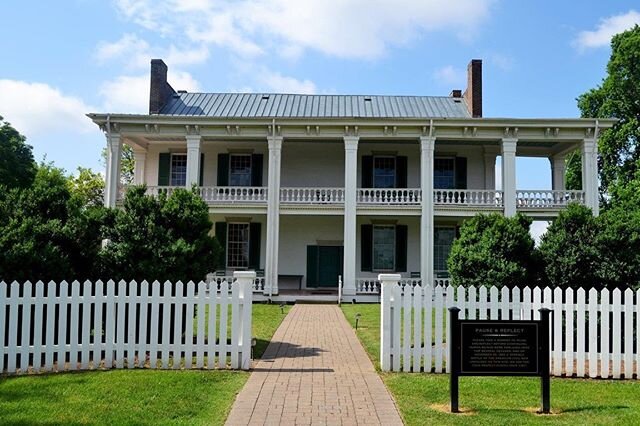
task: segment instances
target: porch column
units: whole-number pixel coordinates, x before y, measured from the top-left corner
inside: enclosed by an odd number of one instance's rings
[[[357,235],[356,228],[357,206],[357,172],[358,158],[357,154],[359,138],[358,136],[344,136],[345,154],[345,174],[344,227],[343,294],[347,296],[356,294],[356,275]]]
[[[484,178],[485,182],[484,189],[491,190],[495,190],[495,168],[496,158],[498,154],[498,151],[496,147],[484,147]]]
[[[105,207],[115,207],[120,185],[121,165],[122,139],[120,134],[115,133],[107,134],[107,161],[105,177],[105,190],[104,203]]]
[[[187,151],[187,160],[186,183],[187,188],[191,188],[194,185],[199,185],[199,175],[201,143],[201,135],[186,135]]]
[[[549,158],[551,164],[552,174],[552,190],[565,190],[565,179],[566,161],[566,157],[563,155],[557,155]]]
[[[599,205],[597,157],[597,144],[595,139],[584,139],[582,143],[582,188],[584,192],[586,206],[592,209],[594,215],[597,216],[599,213]]]
[[[433,193],[433,175],[434,159],[435,137],[430,136],[420,137],[421,164],[420,168],[421,174],[421,189],[422,193],[421,216],[420,239],[420,263],[421,277],[423,286],[427,284],[434,285],[434,216]]]
[[[279,240],[279,214],[280,186],[281,152],[283,137],[279,136],[268,136],[268,143],[269,154],[268,175],[267,204],[267,234],[266,238],[265,283],[264,294],[273,295],[278,293],[278,262]]]
[[[501,145],[502,149],[502,185],[504,209],[504,215],[507,217],[515,216],[516,212],[516,179],[515,168],[517,139],[513,138],[504,138]]]
[[[133,183],[136,185],[141,185],[145,183],[145,167],[147,150],[134,149],[133,153],[134,157],[134,172]]]

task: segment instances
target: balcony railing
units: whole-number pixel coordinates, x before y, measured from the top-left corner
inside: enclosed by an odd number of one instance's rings
[[[213,290],[218,291],[220,290],[220,286],[223,281],[230,283],[237,281],[232,275],[217,275],[213,273],[209,273],[206,277],[206,283],[207,281],[209,291]],[[253,284],[252,289],[253,292],[263,292],[265,287],[265,277],[256,277]]]
[[[231,204],[236,203],[265,203],[267,200],[267,187],[198,187],[197,190],[204,201],[210,204],[227,203]],[[169,195],[178,188],[185,189],[183,186],[147,186],[146,194],[155,196],[162,194]],[[119,199],[123,199],[126,188],[121,189],[119,193]]]
[[[344,188],[318,188],[296,187],[286,187],[280,189],[280,203],[319,204],[340,204],[344,203]]]
[[[380,293],[380,282],[375,278],[356,278],[356,294],[370,294],[375,295]],[[422,280],[419,278],[403,278],[398,282],[403,289],[407,286],[413,287],[422,285]],[[450,278],[435,278],[433,285],[447,287],[450,283]]]
[[[516,193],[516,204],[518,208],[528,208],[539,209],[558,208],[565,207],[572,202],[584,204],[584,191],[568,190],[518,190]]]
[[[434,204],[439,205],[477,206],[502,207],[503,203],[502,198],[502,191],[496,190],[478,190],[474,189],[470,190],[454,189],[434,189]]]
[[[374,205],[420,205],[422,200],[421,189],[406,189],[392,188],[388,189],[374,188],[359,188],[357,191],[357,202],[361,204]]]

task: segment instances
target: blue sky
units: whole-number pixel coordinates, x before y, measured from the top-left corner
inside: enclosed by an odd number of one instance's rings
[[[71,172],[79,165],[101,170],[100,151],[106,142],[96,127],[83,115],[88,112],[144,112],[147,106],[149,58],[163,57],[169,66],[169,78],[175,89],[210,91],[271,91],[329,93],[448,95],[452,88],[465,89],[465,67],[471,58],[484,59],[484,114],[493,117],[578,117],[575,97],[602,81],[609,52],[610,36],[640,22],[632,1],[586,1],[576,2],[483,0],[397,0],[393,1],[345,0],[336,3],[323,0],[247,0],[228,2],[201,0],[160,1],[130,0],[105,1],[93,0],[42,1],[23,0],[4,3],[0,37],[4,40],[0,64],[0,114],[27,136],[38,160],[45,157]],[[546,159],[518,159],[517,188],[550,188],[550,171]]]

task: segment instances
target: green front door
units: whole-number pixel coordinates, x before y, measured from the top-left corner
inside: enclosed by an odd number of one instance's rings
[[[307,246],[307,287],[337,287],[338,280],[338,276],[342,274],[343,258],[343,247],[339,246]]]

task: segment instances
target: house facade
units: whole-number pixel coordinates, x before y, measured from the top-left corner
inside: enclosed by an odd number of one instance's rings
[[[226,269],[212,272],[216,276],[230,276],[234,270],[256,269],[260,276],[254,289],[268,297],[308,289],[336,289],[341,276],[343,295],[356,298],[378,293],[375,277],[382,272],[398,273],[408,280],[436,283],[448,280],[446,259],[461,222],[479,212],[498,212],[510,217],[521,211],[536,219],[551,220],[571,202],[583,203],[598,213],[597,138],[601,130],[611,127],[614,121],[591,119],[546,119],[486,118],[482,116],[482,62],[475,59],[468,66],[468,89],[452,91],[450,96],[369,96],[176,92],[167,81],[167,67],[162,60],[152,60],[149,114],[88,114],[106,134],[108,150],[105,205],[117,206],[126,190],[120,183],[122,145],[132,146],[135,159],[134,184],[145,184],[151,194],[195,185],[209,208],[214,233],[225,249]],[[550,168],[539,172],[552,174],[552,190],[516,188],[516,156],[549,158]],[[574,150],[581,150],[583,190],[571,191],[565,188],[565,157]],[[496,159],[501,156],[500,189],[496,187]]]

